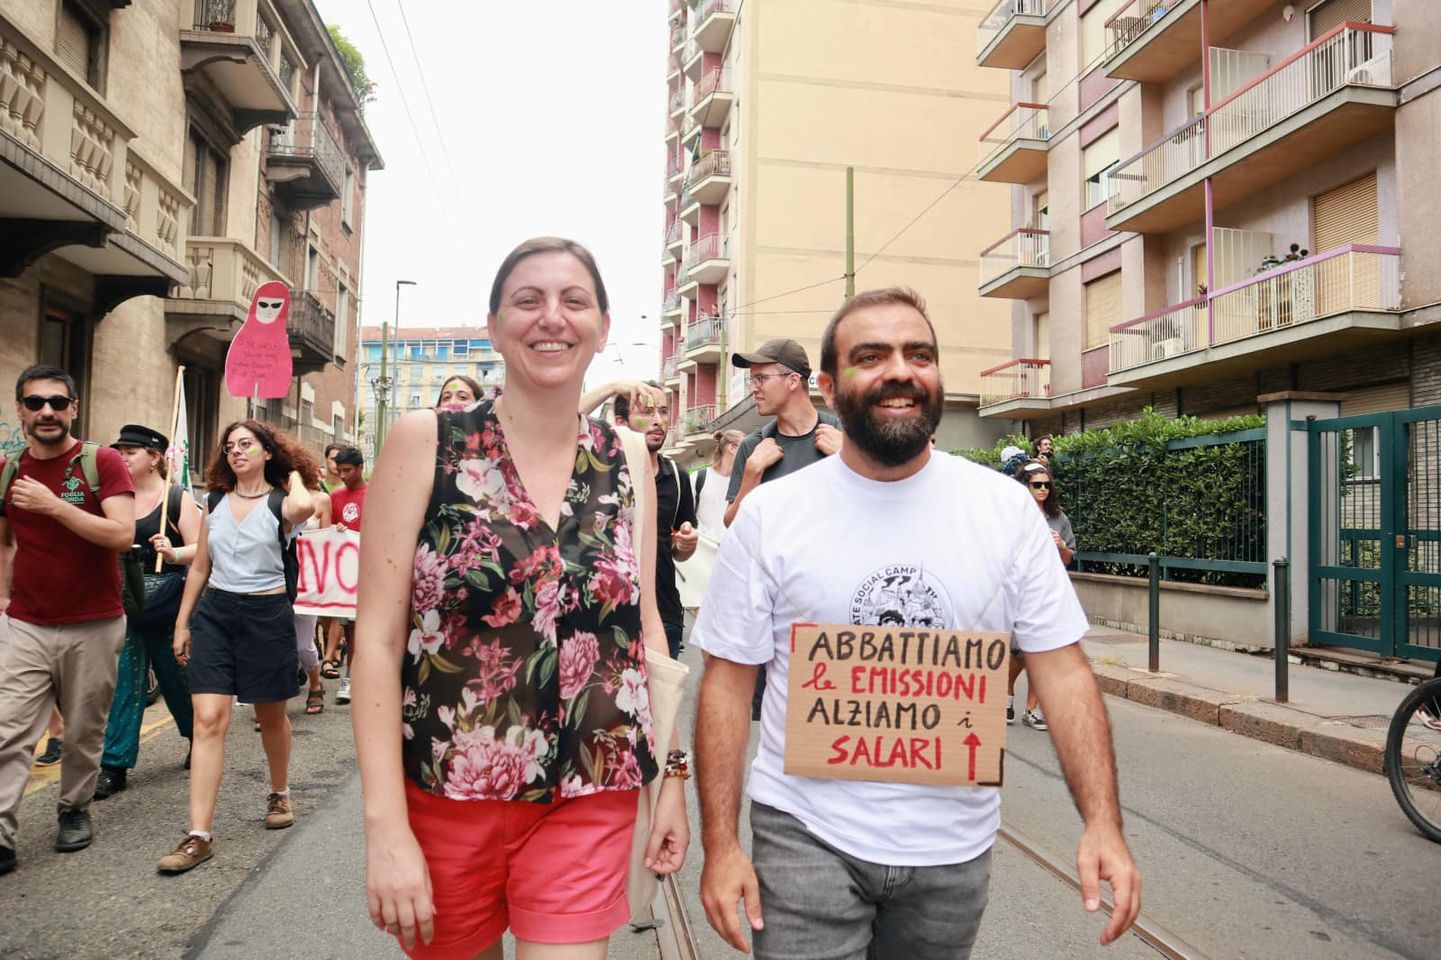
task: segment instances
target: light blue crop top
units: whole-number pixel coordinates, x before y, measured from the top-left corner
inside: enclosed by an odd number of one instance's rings
[[[234,593],[249,594],[272,590],[285,585],[284,569],[279,538],[279,521],[262,498],[238,525],[230,508],[231,494],[226,494],[207,517],[208,550],[211,562],[209,586]]]

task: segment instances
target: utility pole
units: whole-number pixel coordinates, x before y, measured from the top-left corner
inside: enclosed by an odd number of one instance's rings
[[[392,382],[392,378],[388,376],[387,367],[389,344],[389,323],[383,322],[381,328],[381,345],[380,374],[374,385],[376,400],[375,450],[377,457],[384,442],[388,426],[389,404]],[[415,281],[397,280],[395,284],[396,291],[394,320],[398,339],[400,299],[401,286],[415,285]]]
[[[846,169],[846,235],[845,258],[845,295],[848,299],[855,294],[855,262],[854,239],[854,168],[849,166]]]

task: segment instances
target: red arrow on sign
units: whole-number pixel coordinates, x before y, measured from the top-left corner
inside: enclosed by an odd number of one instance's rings
[[[963,742],[969,749],[968,779],[972,781],[976,780],[976,761],[977,751],[981,743],[980,738],[972,731]]]

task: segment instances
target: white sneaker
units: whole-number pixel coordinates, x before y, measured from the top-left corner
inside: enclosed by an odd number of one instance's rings
[[[346,677],[341,679],[338,689],[336,693],[335,702],[339,704],[349,703],[351,699],[351,682],[350,678]]]
[[[1006,721],[1007,725],[1013,725],[1016,721],[1016,717],[1014,705],[1014,695],[1007,695]]]
[[[1039,707],[1024,712],[1021,719],[1023,724],[1039,731],[1044,731],[1048,730],[1048,725],[1043,716]]]

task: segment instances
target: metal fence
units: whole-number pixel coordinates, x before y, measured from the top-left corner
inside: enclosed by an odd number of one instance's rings
[[[1147,554],[1160,553],[1163,579],[1225,586],[1262,587],[1268,582],[1264,428],[1168,441],[1163,454],[1150,451],[1111,451],[1058,458],[1055,476],[1077,536],[1079,570],[1140,578],[1147,577]]]

